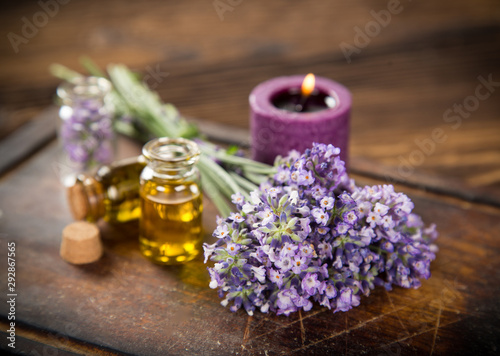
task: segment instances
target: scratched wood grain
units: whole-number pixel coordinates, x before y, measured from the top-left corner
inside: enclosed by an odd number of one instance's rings
[[[62,228],[71,220],[57,175],[57,146],[53,144],[0,181],[0,205],[3,215],[0,221],[2,252],[8,241],[15,241],[17,253],[17,323],[40,329],[44,333],[59,337],[56,347],[64,349],[76,344],[103,354],[126,353],[141,355],[207,355],[246,354],[264,355],[387,354],[415,355],[494,354],[498,346],[499,324],[498,296],[500,291],[500,241],[497,234],[500,229],[500,210],[491,207],[433,195],[417,190],[402,189],[415,200],[416,210],[427,222],[436,221],[441,235],[437,243],[440,250],[431,268],[432,277],[416,290],[397,288],[389,292],[378,288],[356,308],[346,313],[333,313],[317,305],[311,312],[297,313],[289,317],[257,313],[251,318],[243,312],[233,313],[221,306],[215,291],[208,288],[208,276],[202,261],[198,260],[181,267],[158,267],[141,258],[137,242],[137,227],[133,224],[114,227],[104,224],[100,225],[105,247],[104,257],[97,263],[79,267],[67,264],[58,255]],[[208,236],[215,224],[215,210],[207,201],[204,223]],[[8,311],[5,303],[0,303],[0,316],[5,319]],[[122,150],[132,153],[139,147],[126,143]],[[374,184],[366,178],[356,177],[359,184]],[[0,269],[1,280],[5,280],[6,270]],[[5,347],[5,332],[0,340],[0,346]]]

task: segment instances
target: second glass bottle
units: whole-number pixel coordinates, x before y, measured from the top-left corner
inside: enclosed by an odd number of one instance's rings
[[[201,252],[202,234],[202,197],[199,172],[196,166],[200,153],[198,146],[190,140],[182,139],[158,138],[147,143],[143,148],[143,154],[147,161],[147,165],[142,172],[140,180],[141,214],[139,231],[140,248],[143,255],[152,261],[159,264],[179,264],[193,259]]]

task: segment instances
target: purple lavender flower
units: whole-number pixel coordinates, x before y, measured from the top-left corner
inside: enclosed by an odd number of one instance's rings
[[[264,226],[275,221],[276,217],[272,210],[268,208],[267,208],[256,215],[260,218],[261,218],[261,224]]]
[[[284,256],[274,262],[275,266],[277,267],[284,273],[290,270],[293,266],[292,259],[288,256]]]
[[[304,170],[303,171],[299,171],[297,182],[300,185],[306,185],[308,186],[313,184],[315,180],[314,176],[310,171]]]
[[[110,141],[103,141],[94,149],[93,153],[94,157],[93,157],[95,161],[100,163],[101,164],[112,162],[114,155],[112,144]]]
[[[316,200],[318,200],[322,199],[322,198],[326,192],[326,189],[318,185],[317,185],[313,187],[310,193]]]
[[[326,296],[330,299],[332,299],[336,297],[337,295],[337,291],[335,287],[330,283],[326,283],[326,287],[324,292]]]
[[[86,99],[84,100],[75,100],[73,107],[65,106],[61,107],[60,114],[62,121],[60,129],[60,137],[62,145],[70,160],[78,164],[81,170],[87,169],[97,164],[106,164],[111,162],[114,157],[114,134],[111,114],[102,106],[104,105],[99,99]]]
[[[280,183],[284,183],[288,181],[290,177],[290,172],[288,168],[285,168],[279,167],[274,177],[274,180]]]
[[[241,249],[241,245],[233,243],[228,243],[227,246],[226,251],[227,249],[228,254],[233,256],[237,254],[240,250]]]
[[[311,273],[307,273],[302,280],[301,286],[303,291],[307,293],[309,296],[313,296],[316,292],[320,284],[320,283],[317,278],[318,278],[317,274]]]
[[[239,191],[231,196],[232,200],[232,203],[235,204],[238,209],[241,209],[244,203],[244,197]]]
[[[302,256],[295,256],[292,263],[293,267],[292,266],[292,271],[296,274],[300,274],[303,270],[307,269],[307,261],[306,257]]]
[[[352,226],[357,222],[358,218],[358,217],[355,211],[351,210],[352,211],[348,211],[343,214],[343,221],[350,226]]]
[[[323,197],[320,202],[320,206],[325,209],[328,210],[332,209],[334,205],[334,198],[332,197]]]
[[[350,288],[343,288],[340,292],[340,294],[337,300],[337,307],[335,311],[344,311],[344,312],[349,310],[354,306],[358,306],[360,302],[360,299],[358,295],[354,294],[353,290]]]
[[[275,283],[280,289],[283,284],[283,276],[280,272],[273,269],[270,269],[269,272],[269,276],[271,281]]]
[[[293,300],[296,299],[297,295],[296,291],[293,287],[292,289],[288,289],[282,290],[278,293],[276,304],[277,313],[278,315],[283,314],[288,316],[289,314],[298,310]]]
[[[226,224],[222,224],[221,226],[220,224],[214,232],[214,236],[220,239],[224,239],[229,233],[229,230],[227,225]]]
[[[329,218],[329,214],[325,212],[322,208],[314,208],[312,212],[313,217],[314,217],[317,224],[323,225],[327,225]]]
[[[396,285],[407,288],[418,288],[421,278],[430,278],[430,261],[435,258],[437,247],[431,243],[438,237],[434,224],[425,229],[421,219],[412,213],[413,203],[405,194],[395,192],[392,186],[356,187],[345,171],[345,166],[338,156],[339,150],[331,145],[315,144],[301,156],[294,152],[287,157],[279,159],[277,173],[252,193],[247,201],[241,193],[234,194],[231,199],[239,211],[220,221],[213,235],[219,239],[214,245],[204,244],[205,257],[215,261],[215,266],[209,269],[211,278],[210,287],[219,289],[219,294],[226,297],[221,304],[227,306],[231,302],[230,310],[235,311],[242,307],[251,315],[257,307],[262,311],[286,315],[299,310],[311,310],[313,300],[336,312],[348,310],[359,305],[362,295],[367,296],[377,284],[389,289]]]
[[[240,223],[244,221],[244,219],[240,213],[231,213],[229,217],[229,220],[231,220],[235,222],[236,223]]]

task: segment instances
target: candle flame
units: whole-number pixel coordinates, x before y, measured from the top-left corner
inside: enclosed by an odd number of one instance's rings
[[[301,92],[303,96],[307,97],[311,94],[314,89],[315,85],[315,78],[314,74],[310,73],[306,75],[303,81],[301,89]]]

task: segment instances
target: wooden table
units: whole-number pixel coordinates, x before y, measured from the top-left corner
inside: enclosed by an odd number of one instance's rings
[[[30,355],[101,354],[177,355],[274,354],[346,354],[401,355],[498,354],[500,347],[500,241],[500,86],[500,7],[496,0],[422,2],[403,2],[385,26],[347,59],[342,50],[356,43],[357,28],[366,33],[374,16],[388,9],[388,1],[314,2],[310,1],[232,2],[222,22],[211,1],[130,3],[88,1],[63,4],[40,30],[15,52],[9,40],[1,42],[2,65],[0,69],[0,211],[0,259],[7,260],[7,242],[16,242],[16,351]],[[208,288],[208,278],[201,260],[176,268],[157,267],[142,258],[137,247],[137,227],[100,225],[106,253],[98,263],[81,267],[71,266],[58,258],[61,230],[71,220],[58,178],[57,144],[54,139],[56,115],[50,104],[58,81],[47,74],[47,66],[55,61],[74,67],[80,54],[90,55],[101,65],[120,61],[146,74],[155,70],[163,73],[153,85],[164,99],[175,104],[185,115],[199,118],[202,129],[214,138],[247,141],[248,93],[258,83],[273,76],[311,72],[338,80],[351,89],[353,96],[350,172],[359,184],[393,184],[411,197],[425,222],[436,222],[441,236],[437,241],[440,250],[431,267],[432,277],[416,290],[396,288],[389,293],[379,288],[350,312],[334,314],[316,305],[312,311],[285,317],[257,313],[251,318],[243,312],[233,313],[220,305],[216,292]],[[0,15],[5,34],[22,34],[23,16],[30,20],[41,8],[36,2],[6,7]],[[1,348],[7,350],[8,304],[0,302]],[[138,145],[124,139],[119,143],[122,157],[138,152]],[[208,201],[204,221],[208,236],[214,225],[215,211]],[[7,264],[0,269],[2,296],[7,301]]]

